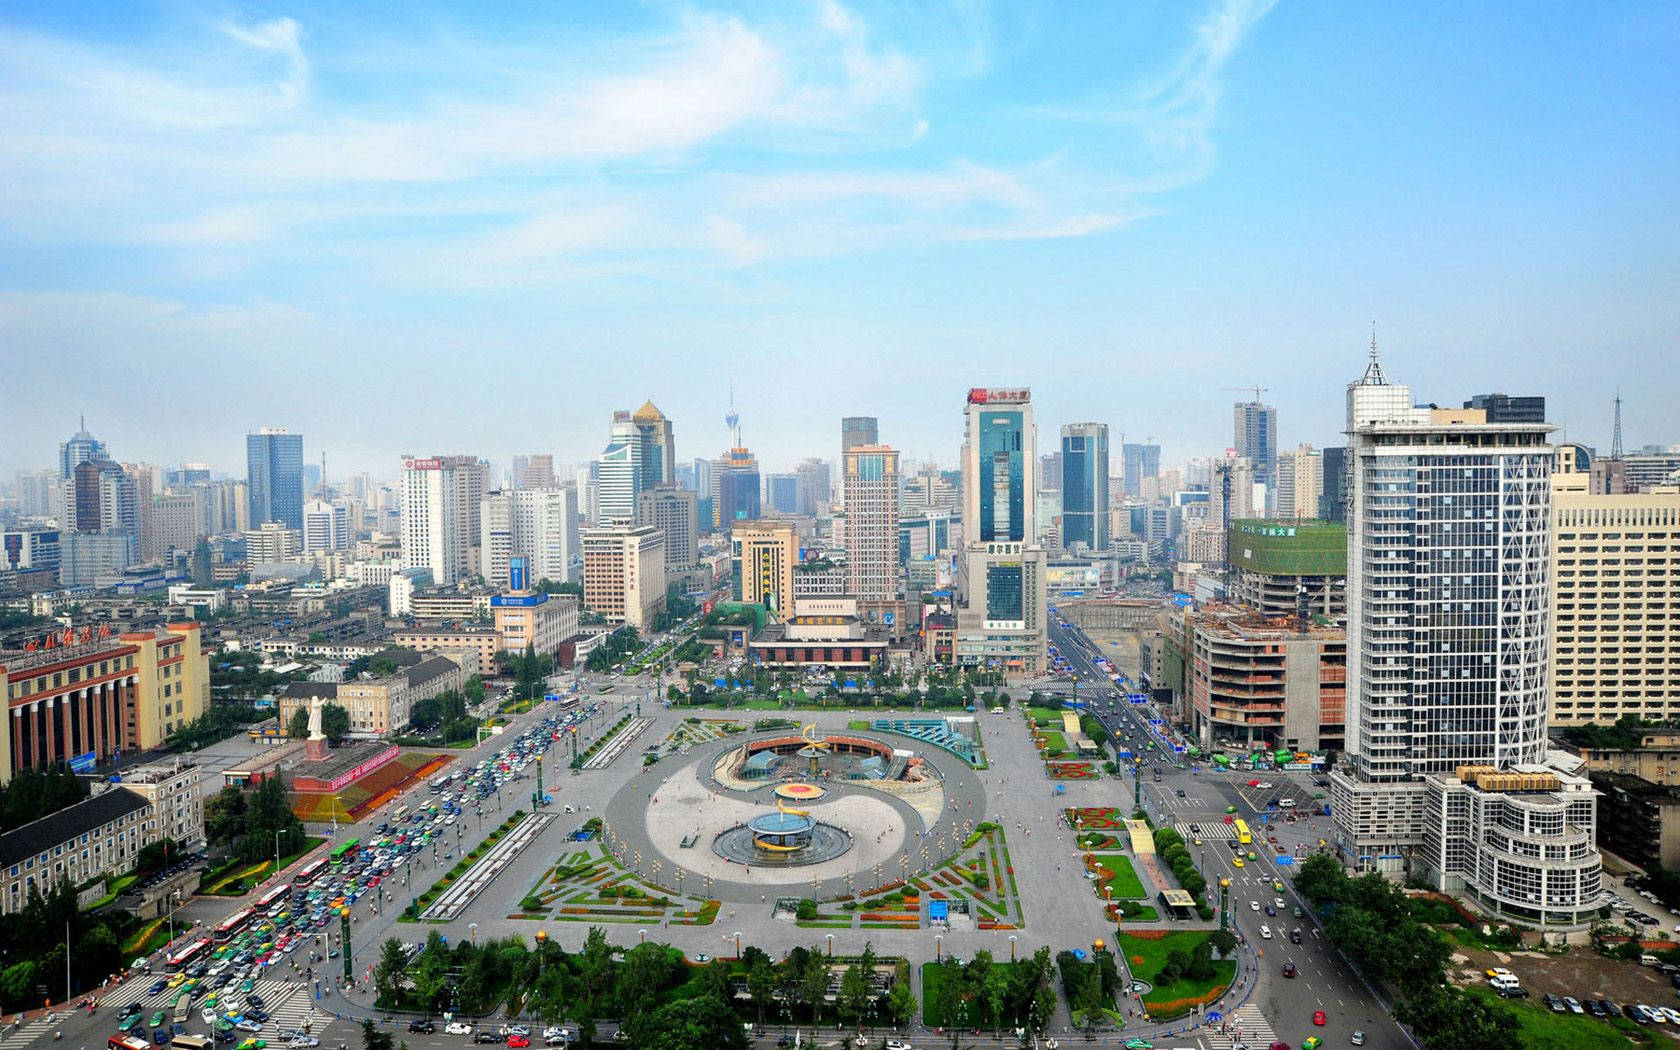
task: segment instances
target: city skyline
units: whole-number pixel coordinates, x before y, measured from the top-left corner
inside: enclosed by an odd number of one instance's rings
[[[807,5],[629,9],[556,24],[477,14],[166,8],[110,10],[15,4],[0,20],[2,156],[15,177],[0,209],[0,337],[12,352],[3,471],[46,466],[81,412],[126,460],[208,459],[231,471],[252,400],[347,471],[390,470],[395,453],[455,434],[500,461],[532,444],[517,399],[568,401],[541,444],[579,461],[598,450],[602,417],[651,395],[678,425],[688,454],[721,452],[731,381],[747,444],[773,470],[827,450],[786,380],[819,376],[835,412],[887,419],[906,458],[952,460],[959,436],[924,404],[985,383],[1032,386],[1044,422],[1107,421],[1118,441],[1156,435],[1172,463],[1227,447],[1228,386],[1263,384],[1279,414],[1279,447],[1330,444],[1340,431],[1335,386],[1376,321],[1381,344],[1421,391],[1544,393],[1567,438],[1606,447],[1618,387],[1631,447],[1673,438],[1673,410],[1631,391],[1675,380],[1673,137],[1636,132],[1676,124],[1673,6],[1541,12],[1347,11],[1319,20],[1294,5],[1235,1],[1091,11]],[[191,421],[189,443],[156,417]]]

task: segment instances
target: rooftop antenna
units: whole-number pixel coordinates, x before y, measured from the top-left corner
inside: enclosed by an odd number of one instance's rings
[[[1372,332],[1369,352],[1370,360],[1365,373],[1360,381],[1360,385],[1389,385],[1378,359],[1379,354],[1376,333],[1376,323],[1373,319],[1372,326]]]
[[[84,433],[86,432],[85,423],[85,412],[79,415],[79,430]]]
[[[1613,435],[1610,456],[1611,460],[1620,461],[1623,457],[1622,416],[1622,401],[1618,389],[1614,402],[1614,418]]]

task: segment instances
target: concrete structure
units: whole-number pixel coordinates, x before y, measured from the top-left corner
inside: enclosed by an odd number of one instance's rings
[[[1109,520],[1109,434],[1107,425],[1100,423],[1065,424],[1061,429],[1060,464],[1059,482],[1062,495],[1060,544],[1066,550],[1085,549],[1094,552],[1106,552],[1110,545]]]
[[[455,455],[424,458],[407,457],[403,461],[401,548],[404,567],[430,569],[435,585],[448,586],[476,573],[479,564],[474,550],[480,539],[480,507],[486,487],[487,465],[474,456]]]
[[[173,733],[210,710],[209,656],[204,652],[200,625],[193,620],[154,629],[122,633],[121,641],[136,648],[137,687],[128,717],[134,748],[149,750],[162,747]]]
[[[203,531],[205,493],[200,488],[186,488],[149,498],[149,509],[142,517],[141,557],[148,561],[162,560],[172,551],[192,551]]]
[[[437,591],[414,594],[410,601],[410,613],[415,619],[451,621],[482,620],[487,622],[490,618],[490,601],[494,592],[487,590],[469,591]]]
[[[1486,799],[1493,774],[1467,782],[1462,769],[1527,770],[1545,759],[1550,446],[1545,424],[1488,424],[1480,411],[1414,408],[1408,387],[1388,383],[1373,348],[1366,374],[1348,388],[1351,483],[1348,572],[1350,685],[1346,761],[1331,775],[1336,846],[1345,861],[1361,870],[1420,874],[1442,889],[1458,888],[1513,914],[1537,913],[1546,921],[1575,921],[1588,882],[1597,893],[1597,857],[1574,855],[1582,841],[1591,854],[1592,793],[1586,785],[1562,784],[1569,801]],[[1543,899],[1522,903],[1503,874],[1544,865],[1512,855],[1532,846],[1566,864],[1569,877],[1546,885]],[[1439,815],[1464,804],[1487,817],[1467,831]],[[1531,843],[1495,830],[1500,821],[1521,819],[1524,837],[1550,828],[1548,843]]]
[[[1247,519],[1232,521],[1227,539],[1231,571],[1230,600],[1255,610],[1267,617],[1295,617],[1301,612],[1344,624],[1347,617],[1346,586],[1347,538],[1345,525],[1311,520]]]
[[[799,561],[798,536],[792,523],[780,521],[736,522],[731,532],[733,596],[736,601],[762,605],[774,612],[785,613],[792,605],[795,588],[794,577]]]
[[[1463,402],[1463,408],[1484,410],[1488,423],[1545,423],[1545,398],[1540,396],[1527,396],[1515,397],[1500,393],[1474,395],[1470,400]]]
[[[796,467],[796,473],[800,480],[800,496],[801,502],[798,513],[804,516],[813,517],[828,512],[832,496],[829,464],[821,459],[807,458]]]
[[[523,653],[529,643],[537,655],[551,655],[560,651],[562,644],[578,634],[581,602],[575,595],[553,595],[526,592],[491,597],[490,603],[495,629],[501,636],[503,650],[512,653]]]
[[[899,453],[888,445],[860,444],[845,451],[843,461],[843,496],[846,508],[844,538],[847,554],[848,592],[863,601],[890,601],[899,595]]]
[[[52,571],[56,574],[61,564],[61,532],[56,529],[29,528],[16,530],[0,531],[0,570],[15,571],[34,569]]]
[[[779,514],[797,515],[802,501],[799,490],[800,480],[797,474],[791,473],[766,474],[763,478],[764,487],[763,506]]]
[[[920,511],[913,515],[900,516],[898,533],[898,557],[901,565],[908,565],[912,560],[937,557],[961,547],[962,526],[950,509]]]
[[[479,673],[487,673],[496,666],[496,656],[503,648],[503,636],[500,631],[493,628],[461,627],[407,628],[393,632],[390,638],[391,644],[408,648],[418,652],[453,654],[470,653],[476,656]],[[457,662],[467,663],[456,656]]]
[[[1277,467],[1277,419],[1275,407],[1256,401],[1235,403],[1233,417],[1233,447],[1237,456],[1247,460],[1252,464],[1256,481],[1269,485],[1275,482]]]
[[[595,523],[599,526],[630,525],[635,519],[638,495],[648,486],[643,474],[644,460],[642,433],[627,411],[614,412],[609,435],[609,442],[596,461]]]
[[[1334,446],[1321,449],[1323,483],[1317,517],[1325,520],[1345,523],[1348,498],[1347,448],[1343,446]]]
[[[64,508],[66,522],[72,531],[84,533],[123,532],[132,535],[138,541],[141,535],[138,487],[134,477],[113,461],[96,459],[84,461],[75,467],[67,489]]]
[[[1551,725],[1612,724],[1626,716],[1657,722],[1680,719],[1680,488],[1658,485],[1641,492],[1599,495],[1590,491],[1591,462],[1586,450],[1576,445],[1560,446],[1552,475],[1550,566],[1550,632],[1553,643],[1549,688]]]
[[[1155,444],[1122,442],[1122,495],[1130,499],[1142,498],[1143,480],[1156,478],[1160,472],[1160,446]]]
[[[490,581],[507,580],[511,557],[527,558],[532,582],[576,583],[581,579],[581,553],[578,524],[578,497],[575,485],[536,487],[490,492],[481,503],[481,550],[483,576]]]
[[[1324,464],[1322,452],[1304,444],[1279,455],[1273,516],[1284,519],[1312,519],[1318,516],[1323,492]]]
[[[413,704],[451,691],[461,691],[469,675],[462,663],[442,653],[416,660],[390,674],[379,677],[364,676],[355,680],[337,684],[305,682],[289,684],[277,700],[281,727],[288,726],[298,710],[306,710],[316,696],[343,707],[349,715],[351,737],[363,738],[383,736],[409,725]]]
[[[306,552],[332,552],[349,550],[353,538],[348,507],[344,504],[314,500],[306,503],[303,510],[302,549]]]
[[[879,441],[879,430],[877,417],[854,416],[841,418],[841,452],[842,456],[853,448],[864,445],[877,445]]]
[[[387,610],[392,617],[403,617],[412,615],[414,610],[414,599],[418,591],[433,585],[430,567],[396,569],[388,575],[388,593]]]
[[[676,461],[673,424],[650,400],[630,415],[638,435],[641,483],[638,493],[664,485],[674,485],[676,481]]]
[[[299,530],[278,521],[263,522],[260,528],[244,533],[246,562],[250,565],[284,561],[296,558],[302,553],[302,534]]]
[[[1243,751],[1262,744],[1269,749],[1340,750],[1343,745],[1347,680],[1346,632],[1339,628],[1312,626],[1301,632],[1293,620],[1270,619],[1232,607],[1211,606],[1201,610],[1179,609],[1167,644],[1179,646],[1185,667],[1184,708],[1193,733],[1204,747],[1230,746]]]
[[[166,837],[193,849],[201,847],[205,840],[203,804],[205,792],[202,786],[203,772],[197,764],[177,759],[172,761],[124,768],[120,774],[122,787],[141,796],[148,804],[148,812],[142,824],[142,832],[150,842]]]
[[[665,536],[665,563],[668,570],[683,569],[696,565],[699,560],[698,535],[698,497],[696,493],[664,485],[639,495],[636,524],[655,527]]]
[[[1592,784],[1600,793],[1598,811],[1597,842],[1600,847],[1647,871],[1659,866],[1671,871],[1680,866],[1680,786],[1655,783],[1635,775],[1607,772],[1593,772],[1590,776]]]
[[[110,458],[105,444],[86,431],[84,418],[81,428],[68,440],[59,445],[59,479],[70,479],[76,467],[82,463],[91,460],[102,460]]]
[[[749,659],[755,666],[778,667],[822,667],[837,670],[861,671],[880,665],[886,658],[889,645],[888,628],[867,623],[859,617],[857,603],[851,598],[800,600],[794,603],[792,615],[781,621],[769,623],[752,638],[748,646]]]
[[[292,529],[302,530],[303,524],[303,440],[301,434],[293,434],[283,428],[263,428],[247,435],[247,488],[249,503],[249,520],[255,528],[272,521],[277,521]]]
[[[1032,540],[1037,534],[1034,503],[1037,459],[1030,390],[974,388],[967,393],[963,455],[964,546],[958,574],[962,604],[958,612],[957,659],[960,664],[1031,674],[1043,669],[1046,629],[1046,551]]]
[[[665,605],[664,537],[660,531],[650,526],[618,526],[586,530],[582,535],[584,559],[584,607],[614,623],[628,624],[645,633],[651,629],[654,619]]]
[[[59,581],[68,587],[87,587],[106,586],[125,569],[138,562],[138,542],[133,534],[121,531],[96,533],[73,532],[61,534]]]
[[[759,464],[748,449],[737,447],[729,450],[712,464],[711,479],[711,494],[714,520],[713,527],[726,531],[739,521],[753,521],[761,517],[761,498]]]

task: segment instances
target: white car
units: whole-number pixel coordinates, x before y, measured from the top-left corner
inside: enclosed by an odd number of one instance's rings
[[[912,1046],[909,1042],[895,1039],[888,1039],[885,1043],[885,1050],[913,1050]]]
[[[1252,900],[1251,899],[1250,904],[1251,911],[1256,912],[1260,912],[1261,907],[1258,901]]]
[[[1272,939],[1272,932],[1268,925],[1262,924],[1259,929],[1262,939]]]
[[[287,1042],[286,1046],[290,1048],[312,1048],[319,1047],[320,1041],[317,1037],[300,1035],[292,1038]]]
[[[468,1035],[472,1034],[472,1025],[463,1022],[455,1021],[448,1024],[445,1028],[445,1033],[453,1035]]]

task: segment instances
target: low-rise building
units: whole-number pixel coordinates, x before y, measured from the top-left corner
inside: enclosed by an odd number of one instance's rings
[[[493,592],[484,591],[477,593],[441,592],[431,593],[416,593],[411,597],[409,615],[418,620],[447,621],[489,620],[491,615],[490,604]]]
[[[1591,781],[1600,792],[1598,811],[1597,842],[1602,850],[1613,853],[1630,863],[1648,871],[1659,866],[1671,870],[1680,867],[1680,787],[1656,783],[1637,776],[1610,772],[1592,772]]]
[[[769,622],[747,643],[751,664],[769,667],[825,667],[830,669],[865,670],[885,663],[889,646],[889,628],[872,624],[858,617],[857,603],[853,598],[800,600],[795,602],[793,615],[780,622]]]
[[[539,656],[551,655],[558,652],[563,644],[578,633],[581,609],[580,599],[572,595],[551,595],[540,593],[497,595],[490,601],[495,629],[501,636],[503,650],[512,653],[525,651],[529,644]]]
[[[177,761],[124,768],[119,775],[121,786],[142,796],[151,808],[144,828],[152,842],[167,837],[191,850],[203,847],[205,839],[203,804],[202,769],[196,763]]]
[[[1560,734],[1559,746],[1581,760],[1590,775],[1613,773],[1636,777],[1661,786],[1680,786],[1680,731],[1660,728],[1625,729],[1617,725],[1612,729],[1603,727],[1585,728],[1566,728]]]
[[[464,688],[468,674],[462,663],[448,655],[438,654],[422,658],[412,653],[404,654],[393,652],[392,657],[405,656],[413,659],[393,673],[377,677],[366,676],[342,683],[293,682],[279,696],[279,724],[286,727],[299,709],[307,709],[315,697],[344,707],[349,717],[351,738],[370,738],[382,736],[408,726],[414,703]]]
[[[407,628],[393,632],[390,639],[392,644],[424,653],[442,653],[473,652],[478,658],[479,673],[490,673],[496,665],[496,654],[503,649],[503,635],[498,629],[483,627],[437,627],[433,628]]]
[[[1177,636],[1188,644],[1185,663],[1186,711],[1194,733],[1203,747],[1231,746],[1244,750],[1259,746],[1310,750],[1341,749],[1344,745],[1346,694],[1346,632],[1340,628],[1308,624],[1303,631],[1292,621],[1268,619],[1250,611],[1223,606],[1178,611],[1186,626]]]

